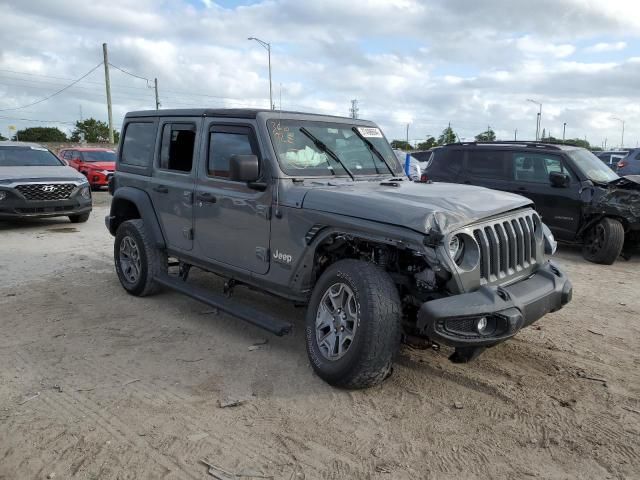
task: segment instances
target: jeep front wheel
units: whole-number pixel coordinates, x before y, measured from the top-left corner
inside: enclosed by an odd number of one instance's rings
[[[624,228],[620,221],[610,218],[604,218],[589,229],[584,237],[583,256],[588,260],[595,263],[610,265],[613,264],[620,254],[624,244]]]
[[[167,259],[166,254],[157,248],[152,242],[145,229],[143,220],[136,219],[123,222],[117,229],[114,245],[114,259],[117,275],[122,285],[128,293],[138,296],[145,296],[153,294],[159,289],[159,285],[155,282],[154,278],[161,273],[166,273],[167,267]]]
[[[349,259],[337,262],[328,268],[319,279],[313,291],[306,316],[306,342],[308,355],[315,372],[323,379],[332,385],[349,388],[364,388],[380,383],[390,374],[393,361],[399,349],[401,333],[401,303],[396,287],[388,274],[374,264]]]

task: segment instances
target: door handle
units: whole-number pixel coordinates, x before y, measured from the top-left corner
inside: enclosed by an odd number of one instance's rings
[[[196,198],[200,201],[207,203],[216,203],[217,200],[216,197],[209,193],[199,193]]]
[[[161,193],[165,194],[169,192],[169,190],[166,186],[161,185],[153,187],[153,191],[158,192],[156,193]]]

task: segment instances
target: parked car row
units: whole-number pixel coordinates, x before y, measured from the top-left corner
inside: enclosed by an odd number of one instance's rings
[[[90,183],[92,189],[97,189],[108,186],[109,181],[115,170],[115,163],[116,155],[114,151],[110,149],[102,148],[76,147],[77,148],[64,149],[59,152],[58,156],[70,166],[84,175]]]

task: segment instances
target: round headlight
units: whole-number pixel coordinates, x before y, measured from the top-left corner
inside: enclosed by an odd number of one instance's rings
[[[481,334],[486,330],[487,326],[487,319],[486,317],[482,317],[477,320],[476,327],[477,331]]]
[[[450,257],[458,264],[461,259],[464,248],[464,243],[458,235],[453,235],[449,242],[448,249]]]
[[[0,201],[4,200],[6,198],[7,194],[7,192],[5,191],[0,191]]]

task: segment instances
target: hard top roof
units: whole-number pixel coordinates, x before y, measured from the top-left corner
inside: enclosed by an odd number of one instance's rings
[[[354,123],[371,124],[371,122],[366,120],[356,119],[350,117],[292,111],[261,109],[223,109],[198,108],[196,109],[173,109],[155,110],[133,111],[126,114],[125,118],[138,117],[152,117],[183,116],[187,117],[192,116],[221,117],[235,118],[256,119],[259,114],[284,115],[301,115],[310,117],[319,120],[323,118],[332,119],[348,120]]]

